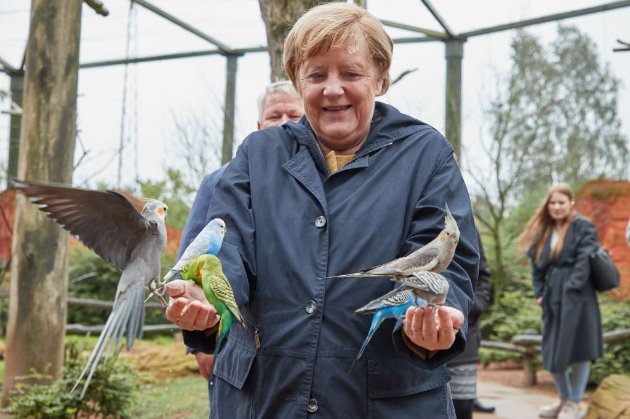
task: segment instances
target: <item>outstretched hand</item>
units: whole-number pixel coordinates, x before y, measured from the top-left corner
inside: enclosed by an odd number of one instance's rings
[[[214,326],[219,322],[220,318],[216,311],[215,307],[208,302],[201,288],[192,281],[178,280],[174,280],[165,285],[166,292],[169,296],[169,302],[166,312],[166,318],[179,327],[185,330],[206,330]]]
[[[430,351],[447,349],[451,347],[455,340],[456,335],[464,320],[464,316],[462,312],[452,307],[439,306],[436,314],[432,307],[411,307],[407,310],[404,322],[403,331],[414,344]]]

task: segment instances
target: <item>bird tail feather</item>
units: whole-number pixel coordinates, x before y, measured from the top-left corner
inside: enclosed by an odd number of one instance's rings
[[[144,319],[143,298],[143,284],[141,283],[133,288],[128,289],[130,295],[126,298],[115,301],[111,314],[110,314],[95,346],[91,353],[85,366],[76,382],[70,391],[70,395],[78,387],[84,377],[86,377],[79,399],[83,399],[86,393],[92,378],[101,359],[107,360],[111,356],[117,356],[120,350],[121,346],[120,342],[123,335],[126,335],[127,346],[127,350],[131,349],[135,338],[140,337],[142,330],[142,323]],[[137,314],[140,310],[141,314]]]
[[[378,328],[384,319],[383,316],[383,312],[377,311],[374,315],[372,321],[369,331],[357,355],[354,360],[348,373],[348,375],[351,373],[356,363],[362,356],[368,344],[375,332]]]

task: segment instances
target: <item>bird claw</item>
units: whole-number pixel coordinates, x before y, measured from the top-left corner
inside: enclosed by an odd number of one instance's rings
[[[154,295],[158,300],[164,310],[168,305],[166,301],[163,297],[164,287],[165,283],[160,283],[156,288],[155,283],[158,281],[151,281],[149,284],[149,289],[150,293],[145,301],[145,305]]]

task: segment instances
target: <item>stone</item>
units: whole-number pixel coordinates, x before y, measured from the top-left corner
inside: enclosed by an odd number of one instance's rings
[[[605,378],[591,397],[591,404],[584,419],[630,419],[630,393],[628,390],[630,387],[630,376],[617,374],[613,374]]]

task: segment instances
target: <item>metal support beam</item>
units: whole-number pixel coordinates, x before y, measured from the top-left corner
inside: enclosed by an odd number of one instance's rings
[[[211,43],[217,47],[224,54],[230,54],[235,52],[231,48],[210,36],[195,28],[181,20],[171,15],[159,8],[151,4],[144,0],[130,0],[133,2],[142,6],[175,24],[186,30]]]
[[[232,158],[233,150],[234,128],[235,102],[236,78],[238,59],[239,55],[226,55],[226,85],[225,96],[224,119],[223,137],[222,160],[222,164],[229,162]]]
[[[457,39],[445,41],[446,75],[445,108],[445,135],[454,148],[456,156],[461,165],[461,116],[462,102],[461,98],[462,88],[461,70],[463,54],[463,46],[465,41]]]
[[[9,149],[7,174],[8,178],[17,177],[18,162],[20,138],[20,129],[22,117],[21,113],[15,112],[11,112],[10,116],[9,135]],[[23,72],[17,71],[11,74],[10,84],[11,96],[11,101],[21,108],[23,95],[24,76]]]
[[[432,5],[429,0],[422,0],[422,2],[429,11],[442,27],[448,35],[449,38],[453,38],[455,37],[454,33],[449,27],[446,23],[444,19],[441,17],[437,11]]]
[[[386,26],[401,29],[410,31],[424,34],[432,38],[443,40],[450,37],[445,33],[429,29],[419,27],[400,23],[382,19],[380,19],[381,23]]]
[[[8,74],[14,73],[18,71],[18,70],[6,61],[0,57],[0,66],[4,67],[0,69],[0,71],[2,71]]]
[[[79,68],[91,68],[140,63],[147,62],[196,57],[214,55],[223,55],[224,53],[217,49],[212,50],[207,50],[186,52],[151,56],[121,59],[108,60],[81,64]],[[261,52],[268,52],[267,47],[253,47],[251,48],[239,49],[233,50],[234,55],[242,55],[246,53]]]
[[[630,6],[630,0],[625,0],[623,1],[617,1],[593,7],[575,10],[567,12],[554,14],[536,18],[528,19],[521,21],[480,29],[462,33],[458,36],[463,37],[469,37],[483,35],[535,25],[589,14],[602,12]]]

